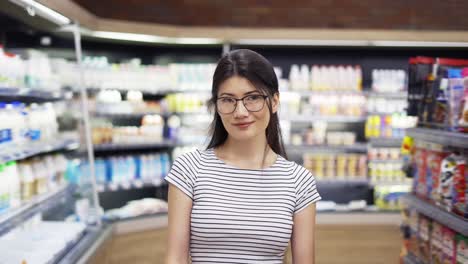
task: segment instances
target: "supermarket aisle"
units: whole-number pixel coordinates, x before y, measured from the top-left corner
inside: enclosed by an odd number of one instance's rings
[[[401,235],[397,226],[381,226],[377,225],[369,226],[362,226],[350,225],[346,226],[328,225],[319,225],[317,228],[317,264],[340,264],[344,263],[349,264],[394,264],[398,262],[401,245]],[[166,246],[167,229],[162,229],[116,236],[105,250],[106,251],[96,263],[105,264],[119,264],[128,263],[145,264],[164,263]],[[285,263],[291,263],[289,253]]]

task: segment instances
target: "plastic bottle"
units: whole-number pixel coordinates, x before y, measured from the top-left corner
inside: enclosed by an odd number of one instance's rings
[[[6,175],[9,179],[9,190],[10,208],[14,208],[18,207],[21,203],[21,188],[20,177],[18,171],[17,164],[15,161],[11,161],[6,163],[5,167],[5,171]]]
[[[6,176],[5,171],[5,164],[0,164],[0,209],[0,214],[8,208],[9,201],[8,198],[8,188]]]
[[[7,134],[6,136],[7,131],[7,127],[5,122],[0,122],[0,149],[3,149],[7,142]],[[5,108],[5,103],[1,102],[0,103],[0,120],[4,121],[6,117]]]

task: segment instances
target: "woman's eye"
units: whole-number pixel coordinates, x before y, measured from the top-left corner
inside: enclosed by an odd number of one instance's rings
[[[225,97],[227,98],[222,98],[222,103],[230,103],[230,104],[234,103],[235,100],[233,98],[229,98]]]
[[[248,102],[249,101],[253,101],[260,100],[261,98],[261,96],[259,95],[253,95],[249,96],[246,98]]]

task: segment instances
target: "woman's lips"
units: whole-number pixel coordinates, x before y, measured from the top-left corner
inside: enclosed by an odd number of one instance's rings
[[[242,129],[248,128],[250,125],[254,123],[253,121],[251,122],[245,122],[232,124],[235,126]]]

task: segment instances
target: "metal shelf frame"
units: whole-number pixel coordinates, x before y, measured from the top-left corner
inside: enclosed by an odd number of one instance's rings
[[[50,142],[41,143],[41,142],[29,145],[24,147],[11,149],[10,151],[7,150],[0,154],[0,162],[5,163],[11,161],[16,161],[26,159],[35,156],[47,153],[59,151],[64,150],[69,151],[78,149],[81,146],[77,140],[69,139],[59,139],[54,141]]]
[[[425,128],[411,128],[406,130],[406,135],[410,136],[414,138],[446,146],[461,148],[468,149],[468,134],[459,133],[455,132],[440,130]]]
[[[444,210],[421,199],[417,197],[412,194],[407,194],[402,197],[403,201],[408,204],[412,207],[417,211],[426,216],[444,225],[465,236],[468,236],[468,220],[449,212]]]

